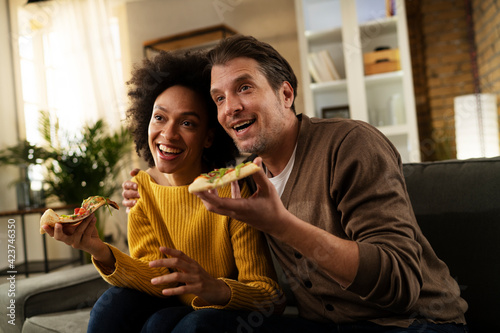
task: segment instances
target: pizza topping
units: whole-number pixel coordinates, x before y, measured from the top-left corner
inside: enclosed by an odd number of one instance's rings
[[[84,208],[75,208],[74,211],[74,215],[80,216],[86,214],[87,212],[88,211]]]
[[[238,164],[235,168],[224,168],[216,169],[208,173],[206,173],[199,176],[202,177],[207,178],[209,183],[215,183],[221,179],[225,175],[229,173],[234,171],[236,172],[236,176],[238,177],[240,173],[240,169],[246,165],[253,162],[245,162],[247,163],[242,163]]]
[[[241,163],[235,167],[236,175],[238,177],[239,177],[240,171],[240,169],[244,166],[249,164],[253,162],[247,162],[245,163]]]
[[[110,212],[111,214],[110,203],[111,202],[108,198],[101,196],[91,196],[83,201],[81,207],[82,208],[75,208],[75,212],[74,216],[78,217],[86,215],[89,215],[98,208],[101,204],[106,206]],[[113,206],[114,208],[118,209],[117,207]]]
[[[224,176],[230,169],[226,168],[219,168],[221,169],[216,169],[208,173],[201,175],[203,176],[207,178],[208,178],[208,182],[213,183],[215,182]]]
[[[208,173],[203,174],[198,177],[190,184],[188,189],[190,193],[200,192],[212,189],[229,184],[235,181],[242,179],[251,175],[261,170],[261,167],[251,162],[247,162],[245,163],[241,163],[233,168],[226,168],[216,169]]]
[[[67,219],[74,219],[78,216],[76,214],[68,215],[63,214],[59,216],[62,218]]]
[[[87,210],[91,210],[93,206],[97,205],[98,204],[103,201],[107,201],[105,200],[107,199],[101,196],[91,196],[83,201],[81,207]]]
[[[81,207],[77,208],[74,209],[74,214],[68,215],[63,214],[59,216],[64,219],[75,219],[86,215],[90,215],[94,207],[103,201],[107,203],[104,205],[108,205],[107,200],[106,198],[99,196],[93,196],[88,198],[83,201]]]

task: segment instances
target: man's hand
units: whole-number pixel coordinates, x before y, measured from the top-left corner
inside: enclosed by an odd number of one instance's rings
[[[354,280],[359,264],[359,250],[356,242],[339,238],[326,231],[296,217],[285,208],[276,190],[262,170],[252,175],[257,186],[257,191],[248,199],[238,198],[233,190],[233,198],[220,198],[215,190],[196,193],[206,206],[207,210],[242,221],[270,235],[291,246],[306,257],[316,262],[330,276],[343,286],[348,286]],[[253,161],[259,166],[263,163],[259,157]]]
[[[140,198],[139,192],[137,190],[137,184],[131,181],[126,181],[122,184],[123,192],[122,190],[122,195],[124,199],[121,204],[126,207],[126,212],[128,213],[132,207],[136,204],[138,198]],[[131,171],[130,174],[133,177],[137,175],[139,172],[141,170],[136,168]]]
[[[275,236],[286,230],[285,224],[286,219],[292,216],[283,205],[275,188],[265,175],[263,169],[252,175],[257,186],[257,191],[249,198],[244,199],[239,197],[239,188],[236,182],[232,184],[232,193],[233,198],[220,198],[216,190],[212,190],[196,193],[209,211],[228,216],[235,219],[245,222],[262,231]],[[262,159],[258,157],[253,162],[262,167]]]
[[[231,294],[230,288],[224,281],[214,278],[208,273],[194,260],[182,252],[178,250],[162,247],[159,250],[169,257],[168,258],[156,260],[150,262],[150,267],[166,267],[173,270],[174,272],[152,279],[152,284],[157,285],[173,283],[179,284],[179,286],[165,289],[161,292],[167,296],[190,294],[194,294],[209,305],[225,305],[230,300]]]

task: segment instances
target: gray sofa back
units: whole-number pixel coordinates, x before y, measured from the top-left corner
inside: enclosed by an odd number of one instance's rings
[[[452,275],[460,286],[463,298],[468,302],[469,306],[466,316],[471,332],[500,332],[500,322],[498,317],[500,313],[500,157],[492,158],[408,164],[404,164],[404,172],[409,194],[417,220],[424,234],[432,245],[436,253],[448,266]]]

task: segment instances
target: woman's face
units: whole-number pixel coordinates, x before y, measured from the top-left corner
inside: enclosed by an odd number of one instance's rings
[[[207,109],[202,100],[195,92],[188,88],[176,85],[167,89],[158,96],[154,104],[153,111],[148,130],[148,137],[149,147],[154,159],[156,167],[160,172],[174,175],[177,184],[188,184],[202,172],[202,157],[203,149],[211,146],[213,139],[213,133],[208,127],[208,118]]]

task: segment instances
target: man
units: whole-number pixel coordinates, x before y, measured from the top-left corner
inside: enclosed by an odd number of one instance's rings
[[[350,120],[322,120],[295,115],[294,104],[297,88],[297,81],[292,69],[283,57],[269,45],[246,36],[236,36],[223,40],[210,54],[212,82],[211,95],[218,108],[218,120],[234,140],[240,151],[258,155],[255,162],[263,166],[263,170],[253,176],[257,189],[253,196],[247,199],[238,198],[238,187],[233,185],[233,198],[219,198],[215,190],[198,194],[208,210],[243,221],[266,233],[271,247],[287,276],[298,305],[301,320],[294,322],[295,331],[301,332],[319,322],[312,331],[387,332],[466,332],[464,313],[467,306],[445,264],[437,258],[418,226],[406,191],[400,156],[392,144],[376,129],[362,122]],[[266,328],[280,327],[280,319],[269,318],[260,325],[251,326],[254,332],[266,332]]]

